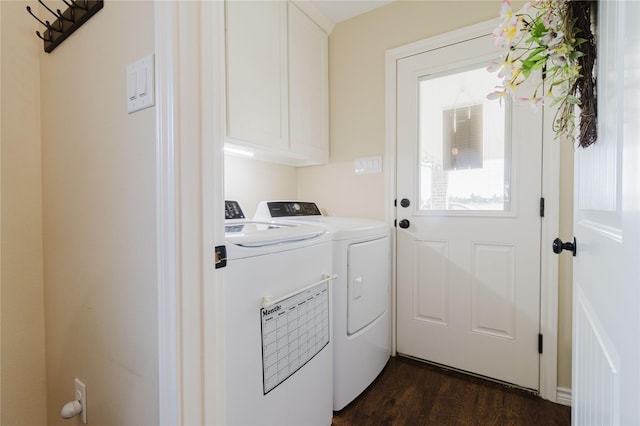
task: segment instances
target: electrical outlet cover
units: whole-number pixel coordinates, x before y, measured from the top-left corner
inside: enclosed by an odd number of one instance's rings
[[[76,378],[75,381],[75,398],[80,401],[82,410],[80,414],[81,416],[82,423],[85,424],[87,423],[87,403],[86,386],[83,382]]]

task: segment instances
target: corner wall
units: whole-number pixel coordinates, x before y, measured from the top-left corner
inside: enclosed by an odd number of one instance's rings
[[[132,114],[126,112],[126,65],[154,52],[154,1],[107,1],[103,8],[50,54],[40,54],[43,175],[44,238],[48,426],[71,424],[59,416],[61,407],[74,396],[74,377],[82,380],[87,386],[89,425],[158,425],[158,344],[156,226],[156,168],[155,107]]]
[[[43,288],[41,170],[38,50],[41,46],[33,31],[33,20],[25,10],[25,1],[1,1],[0,6],[0,94],[0,160],[0,332],[1,336],[0,353],[0,425],[46,425],[45,343]]]

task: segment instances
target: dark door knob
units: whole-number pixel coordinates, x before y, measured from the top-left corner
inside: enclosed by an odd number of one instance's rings
[[[406,219],[403,219],[399,221],[399,227],[403,229],[407,229],[410,225],[410,221]]]
[[[405,198],[403,198],[400,203],[401,206],[405,208],[410,206],[410,200]]]
[[[556,238],[553,242],[552,248],[554,253],[558,254],[562,252],[563,250],[567,250],[572,252],[574,257],[576,256],[577,248],[577,242],[574,236],[573,242],[563,242],[560,238]]]

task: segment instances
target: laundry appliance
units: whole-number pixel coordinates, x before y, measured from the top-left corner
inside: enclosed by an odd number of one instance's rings
[[[223,292],[224,308],[226,425],[330,425],[332,420],[332,343],[331,318],[332,244],[326,229],[315,225],[269,223],[246,220],[238,202],[226,201],[225,209],[226,270]]]
[[[333,410],[341,410],[367,388],[383,369],[390,357],[390,298],[391,276],[390,229],[384,222],[374,220],[325,216],[314,202],[288,201],[264,201],[259,203],[254,220],[302,224],[323,227],[330,233],[333,243],[333,270],[337,277],[333,285],[333,348],[334,352],[333,369]]]

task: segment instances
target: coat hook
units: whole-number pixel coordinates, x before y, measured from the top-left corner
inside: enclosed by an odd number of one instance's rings
[[[68,7],[70,12],[70,16],[73,22],[75,22],[75,6],[67,1],[68,0],[62,0]]]
[[[38,0],[39,3],[43,6],[52,14],[57,17],[59,16],[51,9],[41,0]]]
[[[82,6],[75,1],[77,0],[70,0],[71,2],[74,6],[84,10],[88,10],[87,2],[85,0],[84,2],[85,6]]]
[[[60,17],[51,9],[41,0],[38,0],[39,3],[52,14],[58,18]],[[54,31],[62,32],[63,28],[63,22],[60,20],[58,20],[58,29],[54,29]],[[47,23],[49,22],[47,21],[46,21]]]
[[[59,28],[54,28],[48,20],[46,21],[45,22],[50,32],[53,31],[60,33],[63,33],[62,28],[58,29]]]
[[[54,40],[51,38],[46,38],[41,35],[39,31],[35,31],[36,35],[41,39],[46,42],[51,42]]]
[[[70,18],[65,17],[63,13],[62,13],[60,9],[57,9],[57,14],[59,18],[68,22],[72,22],[71,23],[75,22],[73,9],[70,9]]]
[[[63,12],[61,9],[53,9],[46,4],[47,0],[37,0],[49,13],[55,16],[55,20],[40,19],[35,13],[31,6],[26,6],[27,12],[42,25],[46,28],[36,32],[37,37],[44,41],[44,52],[50,53],[73,33],[90,18],[103,8],[104,0],[96,0],[92,1],[84,0],[62,0],[67,7]]]
[[[46,23],[39,19],[32,11],[30,7],[31,6],[26,6],[26,8],[29,14],[33,17],[44,26],[48,28],[50,28],[49,27],[48,23]]]

